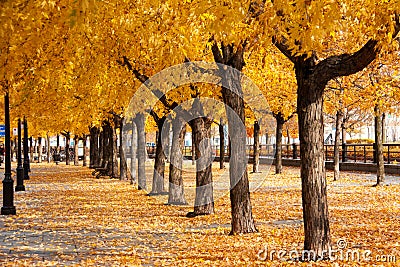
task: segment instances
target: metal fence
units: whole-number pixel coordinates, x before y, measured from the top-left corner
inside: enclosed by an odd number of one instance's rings
[[[376,162],[376,153],[375,144],[342,144],[339,148],[340,162],[357,162],[372,163]],[[400,163],[400,144],[383,144],[383,153],[385,164],[393,164]],[[300,148],[299,144],[282,144],[282,157],[289,159],[300,159]],[[276,144],[260,145],[260,157],[269,158],[274,158],[276,151]],[[334,145],[324,145],[325,160],[329,161],[333,161],[334,151]],[[190,157],[192,154],[192,146],[184,146],[183,156]],[[254,156],[253,145],[247,145],[246,147],[248,156],[250,157]],[[213,156],[220,157],[220,147],[217,145],[213,147]],[[229,147],[225,146],[225,156],[229,158]]]

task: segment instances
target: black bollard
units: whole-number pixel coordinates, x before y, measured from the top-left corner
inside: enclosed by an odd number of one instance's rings
[[[14,194],[13,181],[11,177],[11,160],[10,127],[9,103],[9,97],[7,92],[4,97],[5,107],[5,177],[2,183],[3,185],[3,205],[1,209],[1,215],[16,215],[16,209],[14,205]]]

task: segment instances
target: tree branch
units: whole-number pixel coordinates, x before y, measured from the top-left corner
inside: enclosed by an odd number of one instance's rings
[[[379,53],[381,48],[378,45],[378,41],[370,39],[363,47],[356,52],[352,54],[344,54],[337,56],[332,56],[327,58],[319,63],[316,67],[315,72],[316,76],[324,77],[325,76],[330,80],[340,76],[348,76],[356,73],[362,70],[370,64],[376,58]],[[395,19],[396,19],[395,30],[392,36],[396,37],[400,30],[400,14],[396,14]]]
[[[292,54],[286,43],[288,41],[283,37],[281,37],[281,41],[278,41],[276,37],[274,35],[272,38],[273,45],[274,43],[275,47],[277,47],[280,52],[284,54],[291,62],[295,63],[295,61],[296,57],[292,55]]]

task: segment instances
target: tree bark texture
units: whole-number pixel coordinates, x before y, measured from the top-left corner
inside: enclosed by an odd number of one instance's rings
[[[98,158],[100,157],[99,148],[99,128],[95,126],[90,128],[90,160],[89,167],[91,168],[95,168],[93,167],[98,166]]]
[[[65,135],[66,141],[65,149],[66,161],[66,165],[70,165],[70,152],[69,154],[70,147],[70,134],[68,131]]]
[[[259,173],[259,168],[260,150],[260,126],[258,122],[259,121],[255,121],[254,126],[254,136],[253,155],[253,173]]]
[[[316,77],[310,75],[313,63],[313,58],[304,60],[296,66],[296,75],[298,86],[298,91],[297,107],[300,142],[301,174],[302,184],[302,193],[303,215],[305,234],[304,249],[315,252],[318,257],[322,257],[324,252],[330,250],[330,233],[328,209],[327,194],[327,189],[325,173],[324,156],[323,123],[323,95],[325,84],[318,81]]]
[[[283,133],[282,135],[283,127],[285,121],[282,114],[280,113],[279,113],[274,115],[274,116],[276,120],[276,140],[275,159],[275,173],[277,174],[281,174],[282,172],[282,145]]]
[[[76,135],[74,137],[74,166],[78,166],[79,164],[79,157],[78,152],[79,148],[78,147],[79,141],[79,137],[80,136]]]
[[[137,142],[138,138],[136,124],[132,119],[131,128],[131,144],[130,151],[131,155],[130,160],[131,158],[130,165],[130,170],[131,184],[136,184],[137,182]]]
[[[199,215],[205,215],[214,213],[213,184],[212,179],[212,149],[210,139],[211,141],[211,128],[212,120],[206,117],[202,117],[197,114],[190,124],[194,138],[196,167],[196,191],[194,207],[194,211],[188,213],[187,217],[193,217]],[[196,110],[203,109],[198,105],[201,105],[197,98],[195,101],[194,108]]]
[[[87,142],[87,137],[88,136],[84,135],[83,140],[83,166],[85,166],[86,168],[87,164],[87,157],[88,153]]]
[[[182,175],[182,171],[183,157],[182,153],[184,149],[184,139],[186,131],[186,127],[185,123],[179,115],[176,118],[172,120],[172,129],[173,135],[171,149],[169,171],[169,193],[168,204],[177,205],[186,205],[187,203],[184,196],[184,187]]]
[[[384,166],[383,147],[382,128],[382,113],[380,110],[379,106],[376,105],[374,108],[375,116],[375,146],[376,150],[377,166],[377,181],[376,185],[382,185],[384,181],[385,177]]]
[[[30,161],[31,163],[34,162],[34,148],[33,139],[32,135],[29,139],[30,144],[29,148],[30,154]]]
[[[120,129],[119,133],[120,147],[119,145],[120,164],[120,180],[123,180],[128,179],[127,164],[125,150],[124,148],[127,140],[126,141],[126,137],[123,131],[124,118],[120,118],[119,121],[119,129]]]
[[[168,136],[169,131],[169,127],[167,127],[163,130],[164,123],[166,123],[166,117],[162,117],[164,118],[155,119],[157,124],[158,130],[157,140],[156,145],[156,152],[155,156],[153,176],[152,189],[149,195],[159,195],[165,193],[164,188],[164,183],[165,163],[166,157],[165,150],[165,146],[168,142],[169,137]]]
[[[225,139],[224,126],[222,118],[221,117],[219,127],[220,145],[220,157],[219,161],[220,165],[220,169],[224,169],[225,168],[224,164],[225,150]]]
[[[138,189],[141,190],[146,190],[146,181],[145,164],[146,158],[145,137],[145,121],[144,114],[138,113],[135,118],[135,122],[137,127],[137,148],[138,170]]]
[[[112,131],[111,139],[112,155],[112,171],[111,178],[118,178],[118,169],[119,171],[118,164],[118,156],[117,139],[117,135],[116,131],[117,125],[116,123],[115,125],[111,127]]]
[[[102,140],[103,162],[103,166],[106,162],[107,164],[107,175],[111,177],[113,177],[113,146],[112,142],[113,138],[113,130],[111,125],[109,121],[105,120],[103,123],[102,128]]]
[[[46,139],[47,146],[46,150],[47,156],[47,162],[50,163],[51,161],[51,150],[50,141],[50,137],[48,133],[46,136],[47,141]]]
[[[40,135],[38,138],[38,163],[41,163],[42,161],[42,155],[43,149],[42,142],[42,138]]]
[[[335,128],[336,126],[334,145],[334,181],[335,181],[339,180],[340,176],[340,139],[341,127],[343,116],[343,112],[340,110],[338,110],[336,114],[336,119]]]
[[[227,65],[233,68],[220,68],[223,84],[222,91],[223,100],[226,105],[226,113],[228,118],[228,122],[230,151],[230,162],[229,166],[230,186],[231,214],[232,217],[231,224],[231,234],[248,233],[257,232],[252,214],[247,168],[246,141],[245,118],[243,94],[241,83],[241,72],[244,66],[244,55],[246,43],[240,44],[235,49],[234,45],[227,45],[221,44],[220,48],[215,42],[212,48],[214,58],[217,63]]]

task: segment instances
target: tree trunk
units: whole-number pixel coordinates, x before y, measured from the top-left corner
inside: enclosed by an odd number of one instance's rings
[[[46,141],[47,145],[47,151],[46,149],[47,155],[47,162],[50,163],[51,161],[51,150],[50,141],[50,137],[48,133],[47,134],[47,143]]]
[[[84,135],[83,140],[83,166],[85,166],[86,168],[87,164],[87,157],[88,153],[87,142],[87,137],[88,136]]]
[[[384,164],[382,136],[382,114],[378,105],[377,104],[374,108],[375,116],[375,143],[377,162],[377,181],[376,185],[382,185],[385,179]]]
[[[103,123],[102,130],[103,128],[102,135],[102,139],[103,162],[103,166],[107,161],[107,175],[111,177],[113,177],[113,143],[112,145],[113,139],[113,130],[111,125],[109,121],[104,121]]]
[[[79,164],[79,157],[78,152],[79,148],[78,147],[79,141],[79,137],[78,135],[74,135],[74,166],[78,166]]]
[[[165,161],[166,157],[165,152],[165,146],[168,142],[169,137],[168,136],[169,130],[169,126],[166,126],[163,130],[164,123],[166,123],[166,117],[162,117],[157,123],[158,131],[155,156],[154,167],[152,189],[149,195],[156,195],[165,194],[164,187],[164,183]]]
[[[135,121],[137,128],[137,148],[138,170],[138,189],[141,190],[146,190],[146,181],[145,164],[146,158],[145,137],[145,127],[144,114],[140,113],[136,115]]]
[[[138,138],[136,125],[134,121],[132,121],[132,125],[131,130],[132,133],[131,138],[131,148],[130,152],[131,152],[130,172],[131,180],[131,184],[136,184],[137,182],[137,148]]]
[[[241,72],[244,66],[244,56],[245,49],[241,46],[236,48],[232,45],[227,45],[221,44],[221,48],[215,43],[213,44],[212,51],[216,62],[233,67],[235,69],[220,67],[222,82],[223,86],[222,91],[223,100],[226,105],[226,112],[228,119],[229,138],[230,150],[230,161],[229,165],[231,212],[232,216],[231,227],[231,234],[248,233],[257,232],[253,218],[252,213],[249,189],[249,183],[247,170],[246,139],[245,118],[243,94],[241,83]]]
[[[60,152],[60,136],[61,135],[57,134],[57,140],[56,149],[56,153],[59,154]]]
[[[40,135],[38,138],[38,163],[42,163],[42,152],[43,148],[42,143],[42,138]]]
[[[381,123],[382,127],[381,125],[382,129],[382,142],[385,143],[387,138],[386,130],[385,127],[385,123],[386,115],[383,111],[382,116],[382,125]]]
[[[118,178],[118,156],[117,139],[117,135],[116,130],[117,126],[116,125],[111,127],[112,130],[111,135],[111,142],[112,160],[112,169],[111,178]]]
[[[68,131],[65,136],[66,140],[65,150],[66,160],[66,165],[70,165],[70,155],[69,151],[70,147],[70,134]]]
[[[225,168],[224,164],[225,150],[225,139],[224,126],[222,118],[221,117],[219,127],[220,145],[220,157],[219,161],[220,165],[220,169],[224,169]]]
[[[342,120],[343,116],[343,112],[340,110],[338,110],[336,114],[336,123],[335,128],[336,126],[334,145],[334,160],[333,158],[334,164],[334,181],[335,181],[339,180],[340,176],[340,151],[340,135]]]
[[[184,196],[184,188],[182,175],[182,171],[183,157],[182,152],[184,148],[184,139],[186,131],[186,126],[184,121],[178,116],[172,120],[172,129],[173,135],[171,149],[169,171],[169,193],[168,204],[177,205],[186,205],[187,203]]]
[[[94,166],[98,166],[102,167],[101,164],[103,159],[103,163],[104,161],[104,129],[103,128],[99,129],[98,147],[98,156],[96,157],[95,158]]]
[[[192,156],[192,165],[195,165],[195,147],[194,138],[194,134],[192,130],[191,141],[192,139],[192,147],[191,145],[192,152],[191,150],[192,154],[191,152]]]
[[[119,118],[119,129],[120,129],[119,133],[120,147],[119,145],[120,164],[120,180],[123,180],[128,179],[127,164],[126,157],[124,149],[124,145],[126,144],[126,138],[123,132],[123,130],[124,118]]]
[[[15,140],[11,140],[11,147],[10,154],[11,160],[13,163],[14,159],[14,156],[15,152],[14,154],[16,147],[16,138],[13,139]],[[1,167],[1,162],[0,165]]]
[[[275,160],[275,173],[277,174],[281,174],[282,172],[282,135],[283,137],[282,133],[284,122],[285,124],[284,118],[283,118],[281,113],[279,113],[274,116],[276,120],[277,127],[276,128],[276,141]]]
[[[90,160],[89,167],[92,168],[99,165],[98,164],[100,155],[99,150],[99,128],[95,126],[90,128]]]
[[[326,181],[325,173],[324,156],[323,123],[323,94],[325,85],[316,81],[314,76],[310,77],[311,70],[313,62],[311,58],[297,64],[296,69],[296,75],[298,87],[297,109],[298,117],[300,144],[301,172],[302,186],[302,201],[305,239],[304,242],[304,250],[316,252],[317,257],[323,257],[325,252],[330,249],[330,232],[328,211]]]
[[[196,98],[192,109],[201,114],[196,114],[195,119],[191,120],[190,123],[194,139],[195,149],[196,171],[196,193],[194,207],[194,211],[187,214],[187,217],[192,217],[214,213],[213,185],[212,182],[212,148],[210,140],[211,140],[211,128],[212,120],[202,116],[202,108],[199,100]]]
[[[33,143],[33,139],[32,135],[29,139],[30,143],[30,161],[31,163],[34,162],[34,153],[35,147]]]
[[[254,142],[253,149],[254,153],[253,164],[253,173],[259,173],[259,167],[260,149],[260,137],[259,139],[260,131],[260,127],[258,121],[255,121],[254,126]]]

